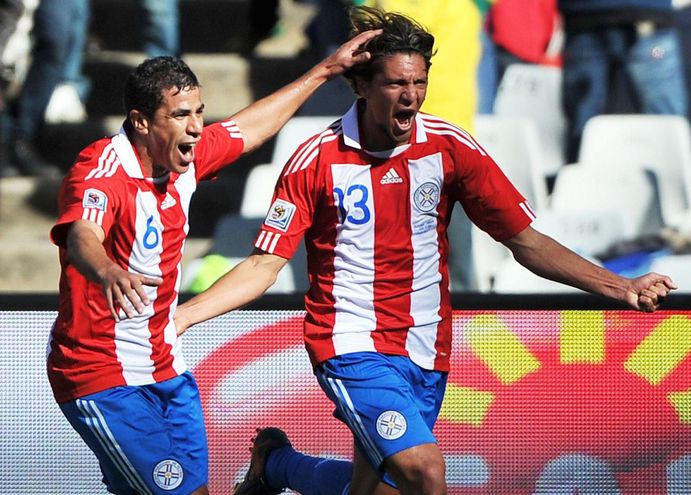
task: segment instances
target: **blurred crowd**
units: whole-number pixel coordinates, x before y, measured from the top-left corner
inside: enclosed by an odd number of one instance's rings
[[[340,44],[347,36],[346,9],[353,4],[367,4],[409,14],[428,27],[438,38],[432,89],[424,110],[449,119],[472,132],[474,114],[492,113],[496,91],[508,66],[516,63],[560,66],[563,70],[563,110],[569,122],[564,152],[568,163],[575,159],[583,127],[589,117],[610,111],[614,81],[625,80],[624,86],[634,95],[632,112],[687,115],[685,66],[675,22],[677,11],[688,3],[669,0],[469,0],[424,2],[420,0],[248,0],[248,30],[238,48],[248,56],[265,39],[280,35],[286,2],[311,3],[316,13],[305,30],[311,49],[322,55]],[[36,139],[45,124],[82,122],[85,118],[90,82],[82,72],[83,58],[88,45],[90,24],[101,20],[91,18],[91,0],[0,0],[0,52],[6,53],[10,42],[27,46],[22,60],[13,60],[1,70],[2,146],[0,176],[24,175],[57,176],[61,170],[37,152]],[[146,56],[182,55],[179,0],[136,0],[140,10],[141,50]],[[349,99],[351,95],[343,91],[342,99]]]
[[[4,53],[0,84],[0,98],[2,113],[0,124],[0,177],[9,177],[18,175],[57,178],[62,175],[62,169],[38,152],[37,141],[44,126],[48,124],[81,122],[87,118],[85,103],[89,95],[90,83],[82,70],[91,19],[91,0],[1,0],[0,5],[0,53]],[[147,56],[180,55],[179,16],[179,0],[136,0],[141,11],[139,22],[142,30],[142,50]],[[15,59],[18,52],[21,59]]]
[[[430,29],[437,39],[432,86],[424,110],[440,115],[472,131],[474,114],[492,113],[497,89],[508,66],[517,63],[557,66],[563,69],[562,102],[568,125],[565,147],[566,162],[574,161],[585,122],[592,116],[610,111],[614,82],[621,78],[634,96],[632,112],[687,115],[685,66],[675,22],[677,11],[685,3],[668,0],[445,0],[426,1],[414,0],[248,0],[248,31],[238,49],[249,56],[261,41],[280,35],[286,2],[311,3],[316,13],[305,31],[311,49],[322,55],[346,40],[348,29],[345,12],[350,5],[367,4],[411,15]],[[23,60],[4,65],[1,75],[2,106],[0,176],[26,175],[60,176],[60,169],[37,151],[36,141],[44,124],[83,122],[91,83],[82,71],[84,53],[88,45],[90,23],[101,21],[91,18],[90,0],[0,0],[0,51],[6,53],[10,41],[28,46]],[[141,50],[146,56],[181,55],[179,0],[136,0],[140,10]],[[347,101],[351,96],[344,91],[341,97]]]

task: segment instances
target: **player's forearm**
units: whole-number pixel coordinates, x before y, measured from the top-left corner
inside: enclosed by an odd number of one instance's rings
[[[101,239],[99,239],[98,235],[81,223],[77,223],[71,227],[66,240],[68,261],[75,266],[80,273],[93,282],[101,284],[104,276],[108,269],[112,267],[114,263],[107,255]]]
[[[617,300],[625,302],[630,285],[630,280],[620,276],[585,259],[549,237],[532,230],[521,235],[506,243],[517,261],[534,273],[544,278],[569,285],[591,293],[608,297]]]
[[[301,77],[278,90],[274,93],[255,102],[232,117],[242,131],[245,141],[245,152],[252,151],[264,143],[278,132],[282,127],[320,86],[328,80],[328,73],[322,65],[317,65]]]
[[[218,280],[208,289],[179,306],[175,314],[175,320],[179,332],[184,331],[190,326],[239,308],[251,302],[259,297],[269,288],[273,285],[283,264],[262,263],[259,257],[250,256]]]

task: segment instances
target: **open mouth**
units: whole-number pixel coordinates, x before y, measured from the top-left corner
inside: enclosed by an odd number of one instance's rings
[[[190,163],[194,160],[194,143],[183,143],[178,146],[178,149],[182,157],[185,162]]]
[[[405,132],[409,131],[412,127],[415,115],[415,111],[411,110],[402,110],[394,114],[394,120],[396,125],[400,132]]]

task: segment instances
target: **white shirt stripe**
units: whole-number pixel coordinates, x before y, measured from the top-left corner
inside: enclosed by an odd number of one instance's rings
[[[519,204],[520,208],[524,211],[529,218],[534,221],[537,218],[536,215],[530,206],[527,201],[526,202],[522,202]]]
[[[112,143],[110,143],[103,150],[101,155],[98,160],[98,165],[93,169],[87,175],[84,180],[89,180],[96,177],[100,177],[104,170],[110,169],[110,164],[113,160],[117,160],[117,157],[114,151]]]
[[[441,152],[418,159],[409,161],[411,222],[413,255],[413,280],[412,284],[410,314],[414,322],[414,327],[409,330],[406,343],[406,348],[413,362],[426,369],[433,369],[436,355],[435,343],[437,335],[437,325],[441,320],[440,312],[441,300],[440,283],[442,279],[440,271],[439,238],[437,231],[438,221],[437,209],[443,185],[443,166]]]
[[[338,139],[338,135],[334,134],[331,129],[328,129],[319,135],[314,137],[307,145],[303,147],[301,151],[291,159],[286,167],[286,171],[283,175],[287,175],[306,168],[318,154],[320,145]]]
[[[336,204],[342,199],[344,203],[341,208],[358,218],[365,214],[365,207],[371,216],[368,221],[360,223],[341,219],[337,228],[334,262],[333,296],[334,300],[335,318],[333,332],[333,344],[337,355],[354,351],[375,350],[371,334],[376,328],[376,317],[374,309],[374,278],[375,274],[374,257],[374,228],[376,220],[373,194],[368,194],[366,201],[359,189],[349,193],[350,187],[361,186],[368,191],[372,191],[370,166],[342,164],[332,164],[331,169],[334,188],[345,192],[335,195]]]

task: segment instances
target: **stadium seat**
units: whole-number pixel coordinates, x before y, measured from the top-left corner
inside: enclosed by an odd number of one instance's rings
[[[583,293],[578,289],[566,285],[545,279],[534,274],[517,262],[511,257],[501,262],[496,272],[492,292],[510,294],[527,294],[550,293]]]
[[[472,266],[474,273],[475,281],[478,292],[491,292],[495,275],[500,264],[505,260],[512,257],[510,251],[502,244],[494,240],[486,233],[474,225],[471,228],[472,250]]]
[[[240,215],[245,218],[263,218],[269,209],[275,185],[282,169],[272,164],[256,165],[249,173],[246,179],[240,210]]]
[[[496,115],[525,117],[533,119],[538,129],[543,158],[542,163],[544,175],[550,177],[556,174],[565,162],[564,144],[566,124],[566,120],[561,109],[561,83],[562,73],[560,68],[541,65],[527,64],[511,64],[505,72],[498,89],[493,111]]]
[[[249,172],[246,181],[241,204],[240,213],[244,218],[264,217],[269,207],[275,185],[279,175],[285,164],[303,141],[325,129],[339,117],[331,116],[298,116],[290,119],[281,130],[277,136],[272,156],[271,163],[258,165]]]
[[[686,254],[682,255],[670,255],[658,257],[653,260],[650,266],[650,271],[662,274],[669,275],[678,286],[679,288],[677,292],[682,293],[691,293],[691,254]]]
[[[555,210],[549,209],[541,212],[532,225],[535,229],[553,238],[575,252],[585,257],[596,256],[608,250],[611,246],[625,238],[623,225],[618,212],[607,209],[596,211],[581,211],[576,208]]]
[[[506,175],[537,212],[545,209],[548,203],[547,190],[543,169],[542,155],[536,123],[531,119],[524,117],[504,115],[476,115],[474,123],[474,135],[477,140],[493,158]],[[491,289],[493,277],[500,263],[511,256],[509,250],[501,244],[493,240],[490,236],[473,225],[471,234],[472,238],[472,263],[478,290],[485,293]]]
[[[604,165],[596,166],[588,164],[576,164],[563,167],[557,174],[551,199],[550,210],[556,215],[561,214],[564,219],[578,215],[586,222],[595,222],[602,217],[604,223],[598,228],[601,233],[613,229],[616,224],[622,238],[612,240],[630,240],[643,235],[656,233],[663,227],[658,196],[650,173],[632,166],[626,173]]]
[[[682,215],[691,208],[691,129],[686,118],[678,116],[632,114],[634,115],[603,115],[594,117],[588,121],[585,127],[579,151],[578,162],[583,165],[619,171],[619,177],[623,180],[632,169],[650,170],[654,176],[660,199],[663,220],[667,226],[676,226]]]
[[[535,210],[541,210],[547,206],[547,190],[546,183],[543,173],[544,168],[542,152],[536,124],[532,119],[525,117],[501,115],[476,115],[474,122],[474,135],[477,140],[492,157],[502,170],[516,187],[526,198]]]

